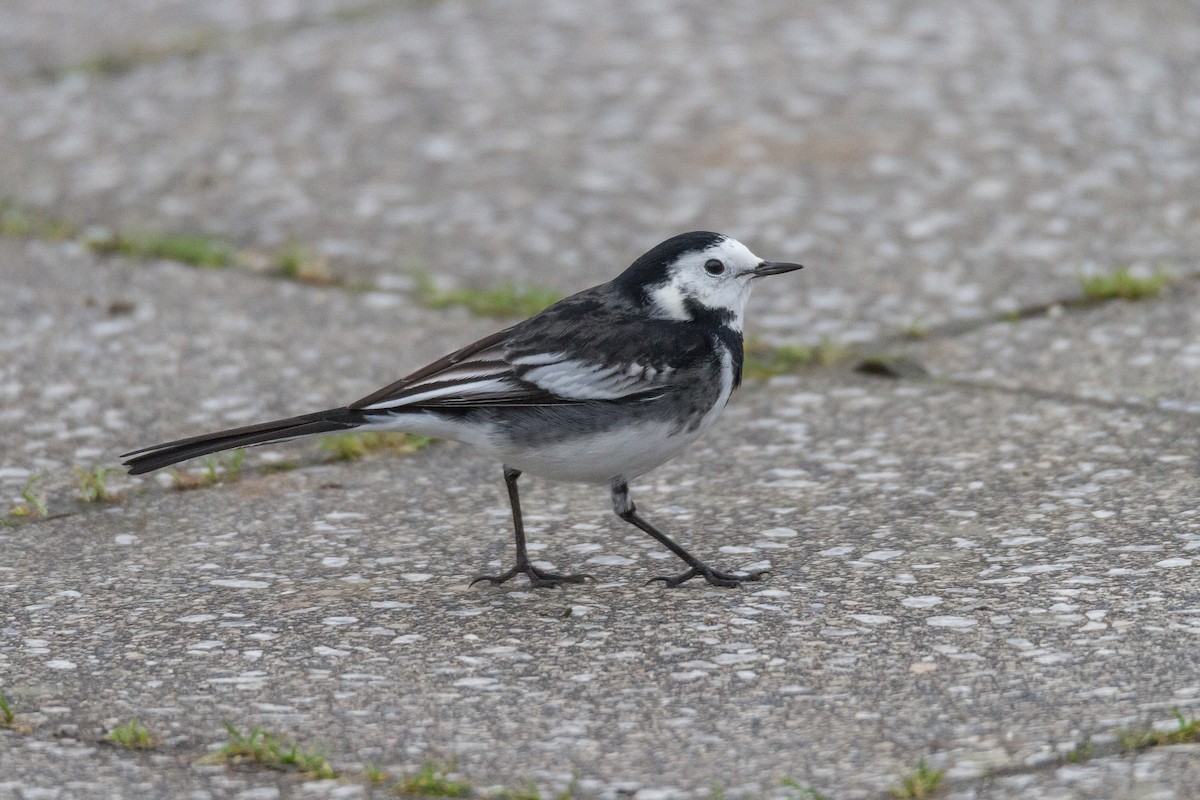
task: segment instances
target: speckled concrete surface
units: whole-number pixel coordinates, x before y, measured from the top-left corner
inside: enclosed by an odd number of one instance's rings
[[[745,387],[714,434],[633,487],[642,510],[699,552],[733,567],[771,567],[770,581],[743,592],[645,587],[646,579],[675,566],[651,541],[613,519],[603,490],[529,480],[524,494],[532,549],[550,565],[596,573],[597,583],[558,593],[466,587],[470,577],[509,559],[508,515],[498,468],[449,443],[406,457],[247,475],[229,485],[184,494],[133,480],[118,505],[81,507],[54,493],[52,508],[72,513],[0,533],[5,626],[0,629],[0,675],[38,743],[59,731],[86,741],[120,720],[139,715],[170,742],[168,756],[195,756],[220,739],[222,721],[259,725],[324,746],[343,769],[369,761],[403,771],[428,758],[453,758],[476,782],[563,788],[577,770],[583,792],[608,797],[633,788],[651,796],[704,794],[717,782],[736,792],[771,793],[787,775],[844,797],[873,797],[926,755],[959,778],[1037,763],[1085,736],[1159,720],[1200,703],[1196,566],[1200,532],[1194,488],[1200,432],[1177,413],[957,387],[867,379],[830,369]],[[64,358],[55,369],[72,392],[144,417],[106,426],[87,409],[60,413],[42,467],[60,479],[82,443],[112,457],[130,442],[286,410],[276,404],[330,400],[298,360],[372,373],[378,354],[405,353],[429,313],[370,308],[367,296],[241,276],[92,259],[71,244],[6,248],[33,294],[14,292],[23,364],[48,366],[95,338],[109,295],[134,302],[134,323],[106,328],[106,369]],[[50,437],[28,416],[36,396],[6,405],[14,466]],[[93,270],[97,304],[60,289],[84,268]],[[31,324],[53,314],[48,296],[74,310],[57,314],[74,328]],[[370,329],[373,355],[357,346]],[[236,792],[205,784],[212,797]]]
[[[200,230],[272,247],[296,238],[328,254],[340,272],[371,278],[413,265],[471,282],[520,277],[565,291],[603,278],[673,231],[700,227],[728,231],[771,258],[804,258],[828,275],[807,292],[780,286],[762,322],[777,336],[872,338],[910,325],[983,314],[1062,296],[1083,269],[1166,263],[1195,272],[1200,239],[1198,216],[1200,25],[1191,2],[1077,4],[1033,2],[979,5],[868,0],[803,5],[777,0],[711,7],[675,2],[582,5],[512,0],[482,3],[450,1],[406,6],[346,24],[310,27],[238,48],[148,64],[114,80],[83,75],[0,94],[0,182],[15,199],[77,219],[139,229]]]
[[[940,392],[881,393],[814,380],[812,389],[841,402],[799,404],[768,390],[753,394],[710,444],[643,481],[642,507],[697,549],[735,566],[770,565],[773,578],[756,592],[663,591],[640,584],[669,565],[650,544],[612,521],[596,491],[532,483],[527,498],[534,547],[552,565],[595,571],[599,583],[558,594],[466,588],[470,575],[509,557],[504,502],[494,469],[446,446],[413,457],[254,478],[205,492],[151,494],[114,508],[15,529],[4,540],[6,597],[14,609],[5,631],[5,672],[18,702],[59,706],[84,731],[136,713],[166,733],[213,741],[224,718],[321,740],[340,761],[414,765],[427,753],[456,755],[466,773],[511,784],[527,778],[562,788],[574,767],[602,795],[627,784],[703,792],[715,781],[758,792],[788,773],[848,797],[868,796],[931,752],[960,771],[1026,763],[1086,734],[1161,718],[1200,701],[1193,557],[1199,540],[1194,495],[1171,491],[1189,481],[1195,466],[1156,459],[1161,436],[1195,452],[1196,440],[1120,412],[1076,420],[1070,406]],[[791,441],[749,421],[768,409],[806,411],[811,440]],[[1080,436],[1092,438],[1097,475],[1057,459]],[[963,419],[1016,428],[1006,441],[983,444]],[[1109,480],[1131,457],[1142,465],[1137,474]],[[712,460],[717,447],[739,454],[728,466]],[[1003,456],[1005,442],[1020,446],[1021,456]],[[802,468],[813,485],[795,489]]]
[[[0,512],[36,473],[52,517],[0,529],[0,683],[19,717],[0,737],[0,799],[184,796],[192,798],[371,797],[366,785],[195,764],[232,721],[326,748],[334,766],[352,775],[370,762],[396,773],[451,758],[476,786],[577,788],[583,797],[787,796],[785,775],[837,798],[878,798],[923,758],[946,771],[949,797],[1188,797],[1200,762],[1194,745],[1055,766],[1074,745],[1200,712],[1200,438],[1196,283],[1185,278],[1153,302],[1095,306],[903,346],[934,378],[890,382],[830,366],[743,387],[711,436],[632,487],[641,510],[700,554],[730,568],[770,567],[769,581],[737,592],[643,585],[675,564],[654,543],[612,517],[606,491],[531,480],[522,484],[532,551],[549,565],[596,574],[597,582],[550,593],[466,585],[511,558],[508,510],[498,468],[447,442],[412,455],[330,465],[303,442],[253,452],[239,481],[189,493],[155,479],[112,478],[120,503],[87,506],[74,499],[75,467],[109,463],[137,444],[346,402],[503,323],[417,308],[403,291],[358,292],[90,254],[80,244],[0,239]],[[518,279],[567,292],[608,278],[646,247],[680,228],[717,227],[810,268],[752,301],[750,331],[781,341],[888,339],[904,329],[1077,295],[1079,272],[1126,266],[1196,273],[1200,22],[1190,4],[811,4],[757,3],[707,11],[671,2],[596,6],[444,2],[370,5],[218,4],[176,15],[175,3],[119,4],[110,22],[55,24],[55,7],[0,5],[0,73],[0,181],[11,200],[83,223],[220,233],[241,244],[275,247],[292,237],[325,253],[342,273],[397,288],[413,266],[462,283]],[[187,58],[161,53],[118,75],[44,76],[104,52],[157,43],[208,26],[226,39]],[[155,753],[137,756],[98,743],[107,729],[136,715],[162,738]],[[259,467],[284,456],[302,468],[274,474]]]

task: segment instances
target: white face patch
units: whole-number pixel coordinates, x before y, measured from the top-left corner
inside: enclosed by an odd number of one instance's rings
[[[668,282],[650,292],[650,296],[660,313],[667,318],[679,321],[690,321],[691,317],[685,306],[685,295],[682,289],[674,282]]]
[[[738,241],[727,238],[703,250],[684,254],[668,267],[668,281],[650,291],[650,297],[661,314],[670,319],[685,321],[691,320],[685,301],[689,299],[707,308],[726,311],[732,315],[730,326],[741,331],[743,314],[749,295],[754,269],[763,261]],[[717,274],[712,274],[705,266],[715,259],[725,268]]]

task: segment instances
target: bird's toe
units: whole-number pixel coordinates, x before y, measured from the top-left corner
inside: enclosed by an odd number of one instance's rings
[[[703,577],[708,584],[725,588],[736,588],[745,582],[760,581],[768,572],[764,570],[752,572],[744,575],[726,572],[701,565],[674,576],[657,576],[651,579],[648,583],[660,581],[668,588],[674,588],[695,577]]]

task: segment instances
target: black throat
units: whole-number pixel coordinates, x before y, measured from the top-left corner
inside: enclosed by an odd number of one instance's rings
[[[733,312],[725,309],[713,309],[702,305],[689,297],[685,302],[685,308],[691,318],[692,323],[700,325],[716,340],[727,348],[731,356],[733,371],[732,389],[738,388],[741,383],[744,359],[743,338],[742,333],[731,326],[735,316]]]

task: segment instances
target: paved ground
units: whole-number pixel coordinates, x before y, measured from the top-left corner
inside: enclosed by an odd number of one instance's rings
[[[1200,20],[1191,4],[908,3],[567,6],[549,3],[196,4],[127,0],[98,12],[0,2],[0,199],[82,229],[209,234],[259,254],[294,243],[309,248],[357,288],[315,287],[250,273],[95,255],[78,236],[0,238],[0,512],[18,504],[29,477],[49,515],[0,529],[0,686],[18,716],[0,735],[0,798],[386,796],[360,779],[367,763],[397,775],[448,761],[476,787],[522,787],[600,797],[804,797],[785,777],[835,798],[880,797],[926,758],[950,798],[1196,797],[1200,744],[1122,751],[1119,735],[1200,713],[1200,287],[1199,283]],[[770,580],[742,591],[645,587],[646,579],[676,565],[610,514],[604,491],[530,480],[525,491],[531,542],[546,563],[595,573],[596,583],[548,593],[466,586],[470,577],[511,558],[500,470],[452,443],[340,465],[304,442],[251,453],[239,480],[185,493],[156,478],[109,477],[120,503],[77,502],[75,466],[105,465],[136,444],[345,402],[502,323],[414,302],[412,270],[469,287],[516,281],[566,292],[606,278],[665,235],[696,226],[729,231],[763,254],[808,265],[752,301],[753,332],[773,342],[846,344],[921,364],[929,375],[893,380],[854,373],[854,358],[745,386],[713,434],[633,487],[641,509],[697,551],[732,567],[770,566]],[[224,739],[224,721],[321,747],[346,780],[308,781],[292,773],[195,763]],[[1078,306],[1079,275],[1125,268],[1177,278],[1154,300]],[[139,755],[102,743],[108,729],[137,716],[159,737],[155,751]]]

